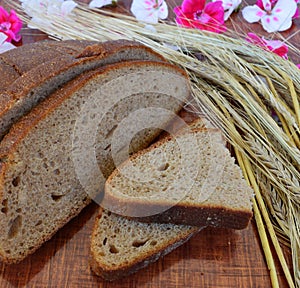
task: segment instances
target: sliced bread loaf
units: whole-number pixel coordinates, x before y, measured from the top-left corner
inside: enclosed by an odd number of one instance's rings
[[[90,265],[95,274],[107,280],[112,281],[136,272],[141,269],[156,261],[161,257],[167,254],[187,241],[202,228],[189,226],[168,224],[148,223],[143,223],[131,220],[112,213],[106,210],[101,209],[96,220],[91,239],[91,250]]]
[[[242,229],[247,226],[252,215],[251,199],[254,193],[242,176],[240,168],[234,163],[234,159],[226,148],[220,131],[213,129],[200,129],[180,134],[176,137],[166,138],[144,150],[139,152],[126,161],[115,170],[108,179],[105,185],[105,197],[101,205],[112,212],[141,221],[182,224],[200,226],[210,226]]]
[[[102,175],[92,164],[110,159],[110,148],[107,144],[111,138],[111,133],[122,120],[137,110],[151,107],[163,108],[173,113],[179,110],[183,101],[189,96],[189,84],[185,73],[174,66],[163,62],[141,61],[129,61],[111,65],[84,73],[68,83],[43,101],[18,121],[0,143],[0,256],[3,261],[10,263],[19,261],[34,251],[72,217],[78,214],[82,208],[90,202],[90,198],[103,189],[105,179],[103,175],[109,175],[114,169],[113,163],[103,167]],[[134,140],[133,150],[150,143],[160,130],[141,132]],[[165,125],[169,119],[169,115],[155,118],[160,125]],[[115,140],[120,144],[124,139],[121,137]],[[139,119],[135,118],[133,123],[138,123]]]
[[[0,81],[1,85],[0,92],[0,139],[18,119],[29,111],[39,102],[57,89],[62,85],[85,71],[108,64],[116,63],[120,61],[139,60],[147,60],[164,61],[162,57],[148,48],[136,42],[123,40],[116,41],[98,42],[88,41],[71,40],[62,42],[50,41],[45,41],[24,45],[16,49],[14,49],[0,55],[0,70],[4,76]]]

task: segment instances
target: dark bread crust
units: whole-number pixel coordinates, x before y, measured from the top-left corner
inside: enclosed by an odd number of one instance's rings
[[[124,40],[101,42],[72,40],[59,42],[49,41],[38,42],[31,44],[25,45],[2,54],[0,57],[1,63],[0,68],[10,76],[4,77],[1,81],[5,90],[0,90],[0,139],[19,118],[27,113],[42,100],[62,85],[86,71],[109,64],[115,63],[120,61],[145,60],[165,61],[161,56],[145,46],[136,42]]]
[[[99,208],[99,213],[96,218],[93,230],[91,244],[91,252],[89,262],[91,268],[94,273],[99,276],[108,281],[113,281],[132,274],[137,272],[139,270],[144,268],[150,264],[156,262],[159,258],[163,257],[178,247],[182,245],[199,232],[203,228],[192,227],[188,230],[183,230],[179,233],[173,238],[168,240],[163,246],[158,249],[153,248],[152,252],[146,253],[141,253],[140,257],[128,263],[123,263],[119,265],[114,267],[114,269],[105,265],[101,260],[101,258],[93,248],[97,246],[97,228],[98,224],[101,219],[103,213],[103,209]]]
[[[237,210],[225,208],[221,206],[216,206],[204,205],[200,208],[187,205],[179,204],[170,208],[166,206],[166,210],[162,213],[146,217],[130,218],[137,221],[149,223],[153,222],[162,223],[169,223],[198,226],[198,227],[209,226],[223,228],[235,229],[238,230],[245,229],[248,225],[252,217],[252,210]],[[153,207],[153,209],[161,208],[161,206],[157,207],[158,208]]]
[[[2,60],[0,58],[0,76],[1,74],[0,81],[0,93],[6,89],[10,84],[18,78],[20,77],[19,73],[10,65],[6,63]]]

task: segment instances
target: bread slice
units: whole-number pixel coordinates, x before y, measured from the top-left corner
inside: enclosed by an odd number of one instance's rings
[[[105,185],[105,197],[101,205],[112,212],[141,221],[206,226],[223,227],[237,229],[242,229],[247,226],[252,215],[251,199],[254,193],[242,176],[240,168],[234,163],[234,159],[226,148],[220,130],[200,129],[180,134],[176,137],[167,138],[134,155],[117,168],[108,179]]]
[[[168,63],[148,61],[129,61],[110,65],[84,73],[58,90],[34,108],[14,125],[0,143],[0,255],[3,261],[10,263],[19,261],[35,250],[89,203],[91,198],[104,189],[105,175],[110,174],[114,168],[110,154],[110,148],[107,144],[114,139],[112,132],[124,120],[130,119],[130,115],[137,111],[155,107],[159,112],[162,108],[175,114],[189,95],[189,81],[184,71]],[[145,128],[133,140],[132,151],[150,143],[159,134],[159,129],[150,130]],[[169,120],[170,114],[155,117],[156,124],[165,125]],[[102,167],[102,175],[97,167],[102,161],[110,164]],[[135,117],[132,121],[136,125],[143,120]],[[114,140],[122,145],[122,134]],[[123,133],[130,134],[125,129]]]
[[[131,220],[112,213],[106,210],[101,209],[96,220],[91,239],[91,250],[90,265],[95,274],[109,281],[112,281],[134,273],[143,268],[156,261],[184,243],[201,230],[201,228],[189,226],[168,224],[148,223],[143,223]]]
[[[6,75],[0,81],[1,85],[0,92],[0,139],[19,118],[29,112],[38,103],[56,90],[61,86],[85,71],[109,64],[116,63],[121,61],[138,60],[146,60],[165,61],[162,57],[145,46],[136,42],[124,40],[102,42],[71,40],[64,41],[45,41],[28,44],[6,52],[0,55],[0,67],[1,75]]]

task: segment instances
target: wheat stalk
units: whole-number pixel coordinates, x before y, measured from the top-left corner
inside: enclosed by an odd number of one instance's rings
[[[294,64],[248,43],[241,39],[236,34],[220,35],[202,32],[198,30],[181,28],[169,23],[160,23],[155,26],[156,32],[150,30],[130,16],[104,11],[91,10],[84,5],[78,5],[73,14],[66,18],[44,15],[44,19],[51,21],[51,25],[40,23],[38,28],[57,40],[67,39],[114,40],[122,38],[138,41],[158,52],[168,60],[186,69],[190,77],[194,101],[200,113],[205,113],[224,133],[229,141],[234,147],[245,176],[257,192],[254,204],[255,213],[267,261],[271,271],[271,279],[274,287],[278,286],[274,264],[263,224],[265,222],[290,287],[300,286],[299,257],[300,194],[299,190],[300,174],[299,166],[300,160],[299,148],[300,120],[299,98],[300,90],[300,73]],[[294,283],[287,267],[275,231],[290,245],[293,257]],[[18,1],[7,1],[19,12],[25,22],[30,22],[30,17],[24,14]],[[280,123],[276,122],[270,115],[271,108],[277,113]],[[178,45],[178,50],[171,49],[169,43]],[[291,47],[296,53],[300,53],[295,47]],[[271,226],[273,215],[275,220]]]

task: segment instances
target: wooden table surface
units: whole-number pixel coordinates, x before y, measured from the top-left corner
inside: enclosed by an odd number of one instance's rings
[[[155,263],[131,276],[116,282],[108,283],[93,274],[89,269],[88,260],[90,240],[90,235],[97,209],[97,204],[91,204],[77,217],[60,230],[51,240],[46,243],[35,253],[19,264],[8,266],[0,263],[0,288],[17,287],[68,287],[72,288],[79,287],[158,287],[240,287],[271,287],[269,273],[260,243],[256,226],[254,219],[246,230],[236,231],[225,229],[206,228],[188,242]],[[262,31],[259,25],[247,25],[241,18],[240,14],[234,16],[230,26],[241,32],[256,31],[261,33]],[[22,31],[23,37],[22,44],[41,40],[47,37],[42,32],[25,29]],[[286,36],[294,34],[289,40],[298,46],[300,42],[299,30],[300,24],[298,19],[290,31],[281,35]],[[281,287],[287,287],[282,271],[276,259],[276,264]],[[292,54],[293,58],[300,63],[300,55]],[[291,263],[288,249],[284,249],[289,263]],[[0,5],[6,6],[5,1],[0,0]],[[129,7],[128,1],[125,6]]]

